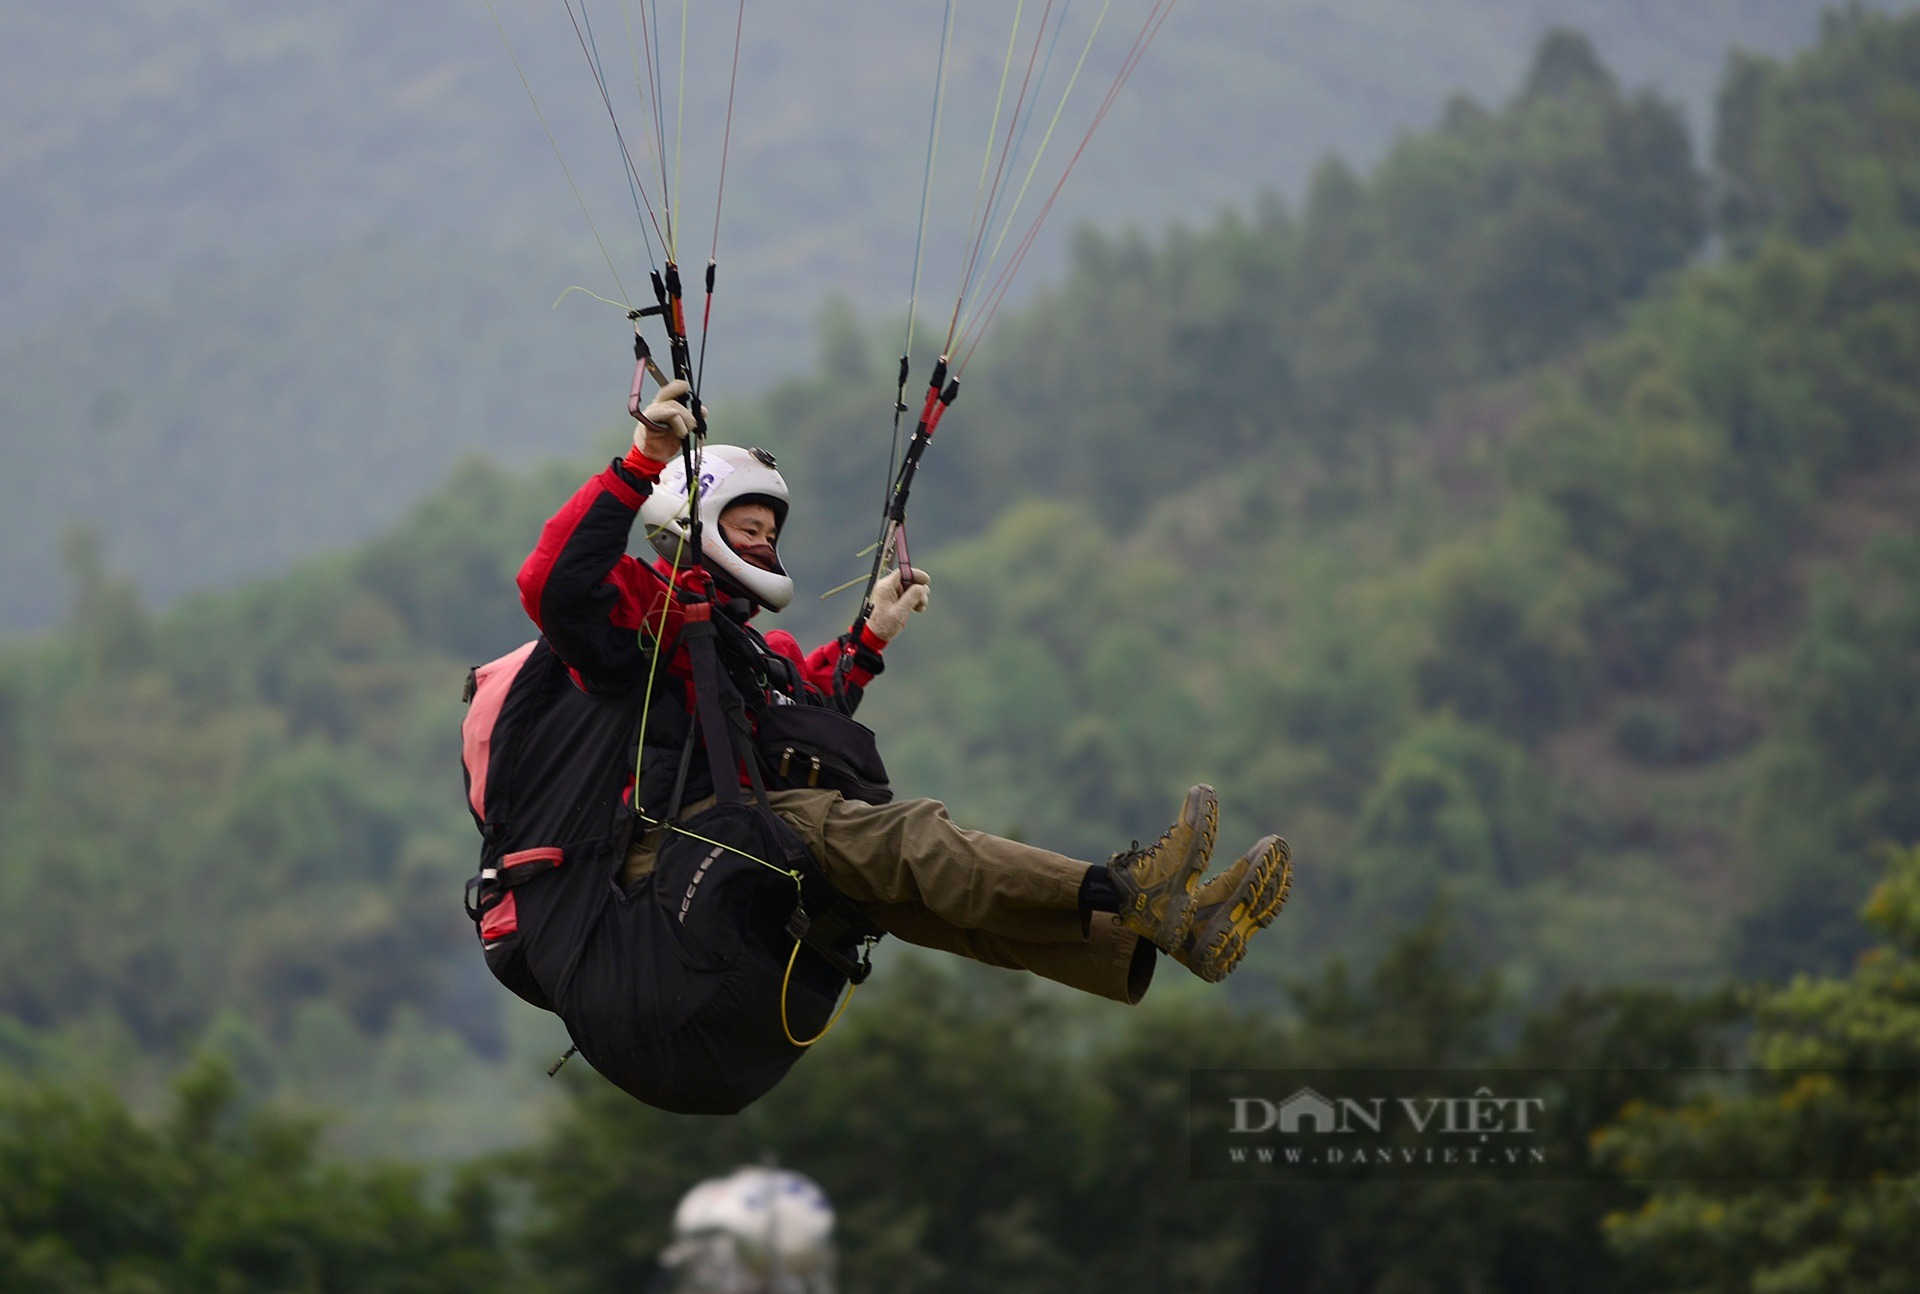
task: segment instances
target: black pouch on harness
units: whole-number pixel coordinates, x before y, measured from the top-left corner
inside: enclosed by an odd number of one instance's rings
[[[795,957],[786,928],[799,896],[792,875],[806,860],[805,845],[784,823],[755,804],[720,804],[685,821],[664,843],[653,871],[609,904],[590,956],[581,959],[566,989],[561,1012],[583,1057],[605,1077],[647,1104],[676,1113],[731,1114],[766,1093],[806,1052],[787,1035],[806,1041],[824,1028],[847,981],[838,968],[807,952]]]
[[[559,1008],[583,1057],[607,1078],[647,1104],[673,1112],[727,1114],[745,1107],[779,1081],[830,1022],[842,989],[867,977],[868,962],[853,960],[860,943],[880,933],[820,876],[803,839],[768,807],[758,770],[748,761],[753,799],[742,797],[735,751],[747,728],[739,697],[716,668],[709,625],[691,617],[682,635],[691,655],[698,712],[717,804],[669,828],[652,871],[606,901],[592,940],[566,979]]]
[[[800,705],[771,705],[761,716],[754,740],[761,772],[768,790],[818,788],[836,791],[846,799],[886,805],[894,798],[873,732],[852,718],[824,706]]]

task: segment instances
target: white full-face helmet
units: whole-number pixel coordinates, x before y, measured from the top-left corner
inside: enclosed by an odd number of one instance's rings
[[[709,444],[699,459],[701,550],[707,566],[765,609],[778,612],[792,600],[793,582],[776,558],[774,570],[768,571],[743,559],[728,542],[718,520],[728,507],[741,502],[762,502],[774,512],[776,531],[785,527],[789,497],[786,483],[776,468],[774,457],[762,449]],[[691,564],[692,552],[683,551],[689,540],[685,460],[677,458],[666,467],[638,516],[654,549],[669,560]]]

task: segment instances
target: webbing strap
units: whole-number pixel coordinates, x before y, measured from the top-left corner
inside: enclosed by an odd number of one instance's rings
[[[722,695],[721,704],[733,737],[739,740],[739,748],[746,756],[742,759],[756,803],[764,811],[770,813],[771,808],[763,782],[754,742],[753,729],[747,718],[742,700],[736,689],[728,686]]]
[[[687,733],[680,752],[674,783],[664,821],[669,822],[677,821],[681,810],[695,743],[699,729],[690,714],[688,721]]]
[[[718,665],[716,629],[709,615],[693,615],[693,607],[680,637],[689,652],[699,727],[702,732],[718,805],[742,804],[738,766],[744,761],[756,808],[776,829],[780,825],[767,796],[741,694]],[[795,1039],[787,1014],[787,996],[798,948],[804,943],[855,987],[866,979],[872,965],[865,955],[857,962],[839,947],[842,943],[877,937],[879,933],[856,904],[833,888],[815,865],[808,866],[805,880],[800,870],[786,870],[762,859],[752,860],[788,875],[796,884],[798,901],[786,929],[795,942],[780,993],[780,1015],[784,1036],[796,1046],[809,1046],[825,1035],[839,1018],[839,1009],[813,1039]],[[746,757],[741,761],[735,754],[735,738]],[[683,754],[682,776],[689,759]]]
[[[690,655],[698,723],[702,731],[716,802],[722,805],[742,804],[738,774],[728,722],[722,710],[722,688],[727,686],[719,669],[714,644],[714,628],[705,617],[697,620],[689,619],[682,630],[681,639]]]

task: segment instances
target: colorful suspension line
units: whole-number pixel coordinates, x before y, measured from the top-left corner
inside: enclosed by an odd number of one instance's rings
[[[484,0],[491,19],[559,165],[579,206],[623,302],[630,308],[632,304],[612,257],[568,165],[496,10],[491,0]]]
[[[641,12],[641,41],[647,52],[644,87],[639,47],[633,46],[631,8],[625,8],[634,58],[636,87],[651,110],[655,148],[661,168],[663,222],[654,221],[666,256],[649,274],[656,304],[628,310],[634,329],[635,368],[628,401],[629,414],[638,420],[642,415],[644,382],[649,375],[663,388],[669,380],[654,360],[641,329],[642,319],[659,316],[666,330],[672,379],[687,383],[687,400],[694,419],[694,434],[682,441],[681,451],[688,492],[688,549],[696,564],[701,553],[700,464],[708,429],[701,393],[717,276],[717,255],[744,22],[745,0],[738,0],[710,253],[704,272],[704,303],[698,361],[694,356],[686,316],[684,286],[676,253],[677,235],[667,174],[659,54],[659,26],[657,4],[652,8],[652,22],[644,0]],[[630,184],[641,187],[598,62],[589,24],[583,43],[626,161]],[[680,61],[680,108],[676,131],[675,174],[679,169],[679,140],[683,131],[688,31],[687,4],[683,3]],[[581,0],[583,22],[587,0]]]
[[[942,349],[943,355],[950,353],[962,303],[966,298],[977,255],[977,241],[974,231],[980,222],[983,196],[990,210],[992,203],[988,193],[988,175],[994,156],[999,121],[1004,107],[1007,84],[1011,74],[1025,2],[1021,0],[1016,7],[1002,68],[979,178],[976,185],[973,210],[968,219],[968,251],[963,257],[959,284],[956,290],[954,311]],[[999,175],[995,174],[994,185],[997,190]]]
[[[986,258],[990,268],[996,261],[1050,145],[1113,4],[1113,0],[1105,0],[1090,30],[1026,172],[1000,227],[1000,231]],[[1042,68],[1042,84],[1053,59],[1054,47],[1050,45],[1046,64]],[[1031,113],[1022,128],[1022,138],[1014,145],[1017,152],[1033,119]],[[964,334],[970,331],[972,312],[961,321],[960,332]],[[1055,28],[1055,45],[1064,26],[1065,12],[1063,7],[1062,20]],[[997,208],[990,213],[989,221],[999,214]]]
[[[1074,168],[1173,8],[1175,0],[1154,0],[1113,81],[1048,196],[1005,264],[994,268],[1114,1],[1104,0],[1027,170],[1001,220],[1001,206],[1010,163],[1024,146],[1071,2],[1066,0],[1054,21],[1055,0],[1047,0],[1032,40],[1011,114],[1003,114],[1025,7],[1021,0],[1013,19],[966,238],[959,283],[946,337],[905,459],[897,466],[900,419],[909,409],[904,392],[910,376],[915,309],[952,21],[951,3],[943,22],[943,31],[909,307],[907,342],[901,357],[894,406],[894,428],[881,529],[854,630],[856,637],[872,614],[874,589],[891,565],[901,568],[903,583],[913,578],[904,530],[907,499],[920,462],[944,413],[958,395],[959,381]],[[974,286],[986,282],[982,301],[970,301]],[[998,221],[999,231],[988,250],[986,237]]]
[[[904,529],[908,500],[922,458],[946,411],[958,396],[960,383],[957,377],[950,377],[948,360],[943,355],[934,366],[917,425],[890,489],[881,539],[874,556],[874,568],[869,577],[866,598],[849,634],[850,643],[856,646],[873,610],[873,591],[889,556],[897,562],[903,590],[915,581]],[[835,671],[835,691],[839,692],[852,652],[842,652]]]
[[[665,141],[659,82],[658,62],[648,21],[647,0],[640,0],[640,43],[635,43],[631,0],[622,0],[622,8],[628,31],[630,52],[634,66],[635,89],[648,113],[652,128],[652,146],[659,172],[667,239],[666,256],[673,256],[673,224],[671,207],[666,200],[670,193],[665,158]],[[656,6],[654,28],[658,26]]]
[[[731,65],[710,251],[705,280],[706,289],[699,360],[697,365],[695,386],[703,385],[707,345],[710,334],[721,216],[724,200],[731,131],[743,28],[745,0],[739,0]]]
[[[1155,0],[1119,69],[1082,137],[1041,208],[1022,237],[1012,256],[1002,269],[987,292],[985,313],[975,323],[970,320],[955,342],[956,348],[965,345],[955,372],[963,374],[993,318],[1071,174],[1123,89],[1173,10],[1176,0]]]
[[[654,262],[651,239],[647,237],[647,224],[651,222],[655,234],[661,237],[663,251],[666,245],[659,220],[647,198],[612,102],[587,10],[586,0],[580,0],[580,13],[576,18],[572,0],[562,0],[568,16],[609,119],[621,157],[650,262]]]
[[[936,63],[935,89],[929,123],[927,151],[916,233],[905,334],[899,365],[887,469],[881,499],[883,533],[877,543],[876,552],[884,551],[886,517],[898,463],[901,420],[909,408],[905,398],[905,390],[910,374],[917,315],[917,304],[924,253],[931,187],[937,154],[948,67],[948,53],[953,24],[954,0],[947,0],[942,22],[942,36]],[[871,578],[861,614],[862,622],[871,609]]]
[[[902,416],[910,409],[904,394],[910,374],[932,181],[935,169],[945,95],[954,12],[953,0],[947,0],[942,20],[942,34],[936,61],[935,87],[929,121],[928,140],[910,284],[905,335],[898,370],[887,471],[881,509],[881,531],[873,549],[874,556],[859,609],[850,632],[850,642],[856,645],[873,611],[873,591],[896,546],[904,517],[906,494],[899,489],[899,444]],[[841,693],[852,653],[843,652],[834,669],[834,694]],[[924,438],[929,439],[939,419],[923,408],[922,424],[930,423]],[[916,427],[917,453],[910,447],[915,472],[925,445]],[[957,383],[940,409],[950,406],[958,391]],[[938,388],[944,378],[943,365],[931,387]],[[907,475],[907,488],[910,493],[911,474]],[[835,589],[823,594],[823,598],[841,590]]]

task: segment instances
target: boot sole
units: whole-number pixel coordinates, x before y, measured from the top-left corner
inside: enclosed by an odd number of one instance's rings
[[[1191,821],[1194,833],[1191,845],[1174,873],[1143,897],[1146,905],[1118,914],[1119,924],[1165,951],[1177,946],[1186,934],[1192,918],[1192,897],[1206,871],[1217,834],[1219,805],[1210,787],[1198,786],[1189,792],[1176,827]],[[1164,903],[1157,915],[1152,909]]]
[[[1193,967],[1203,980],[1217,983],[1239,966],[1253,933],[1270,925],[1285,904],[1291,890],[1291,853],[1286,841],[1276,836],[1255,844],[1259,856],[1233,898],[1221,908],[1224,917],[1215,919],[1214,928],[1207,931],[1202,950]]]

